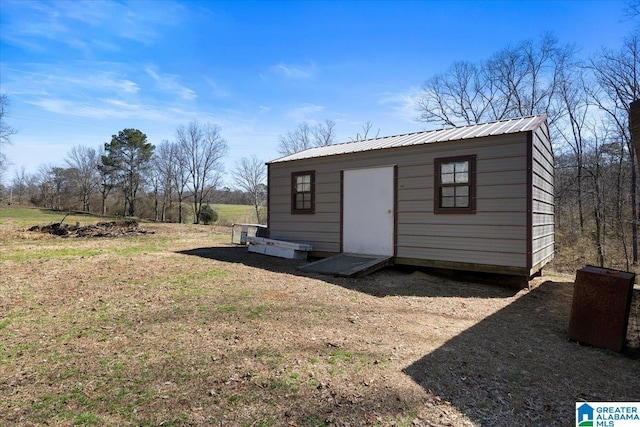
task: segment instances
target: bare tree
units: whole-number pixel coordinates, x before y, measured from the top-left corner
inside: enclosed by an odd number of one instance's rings
[[[11,186],[13,198],[17,199],[17,203],[22,203],[23,199],[26,195],[28,190],[30,179],[31,179],[24,166],[21,166],[20,169],[15,171]]]
[[[559,76],[574,55],[574,49],[570,46],[559,48],[556,39],[545,33],[537,43],[530,40],[526,40],[514,46],[506,47],[490,57],[487,61],[477,64],[464,61],[456,62],[447,72],[433,76],[425,84],[419,106],[421,113],[419,119],[426,122],[449,126],[478,123],[546,112],[549,117],[549,123],[553,124],[558,117],[559,112],[555,110],[553,101]]]
[[[194,212],[194,223],[199,224],[202,204],[211,189],[217,187],[222,178],[223,166],[221,162],[228,150],[227,144],[220,134],[220,128],[216,125],[205,124],[201,125],[194,120],[187,127],[181,126],[176,130],[176,138],[180,151],[180,155],[184,159],[190,179],[189,183],[193,194]]]
[[[263,206],[266,199],[266,187],[265,183],[267,175],[264,162],[259,160],[255,155],[250,158],[243,158],[235,164],[235,168],[232,172],[233,179],[237,187],[242,190],[251,195],[252,200],[256,214],[257,222],[262,224],[265,218],[261,218],[260,209]]]
[[[183,203],[187,197],[185,194],[189,180],[189,172],[187,159],[180,150],[180,146],[176,143],[172,144],[172,149],[174,152],[174,162],[172,163],[171,174],[174,189],[176,190],[178,203],[178,223],[182,223],[184,219],[183,216]]]
[[[577,195],[580,232],[584,233],[585,223],[582,191],[583,187],[585,128],[588,124],[587,119],[589,111],[589,101],[587,95],[587,89],[588,84],[585,79],[582,67],[573,67],[563,70],[558,81],[557,92],[558,111],[563,111],[562,120],[557,121],[554,129],[557,135],[566,143],[562,145],[568,147],[573,153],[572,157],[575,161],[575,183]]]
[[[608,139],[606,133],[601,138],[598,132],[594,130],[591,149],[589,151],[591,159],[585,169],[592,182],[591,183],[593,202],[593,216],[595,224],[594,240],[599,266],[604,268],[605,258],[604,242],[605,236],[605,214],[604,203],[605,183],[603,179],[603,170],[605,165],[603,163],[603,148],[604,142]]]
[[[357,133],[355,138],[349,138],[352,142],[365,140],[371,138],[377,138],[379,137],[380,129],[378,129],[375,135],[370,137],[369,133],[373,127],[373,125],[371,121],[367,121],[362,126],[362,133]]]
[[[177,149],[176,145],[164,140],[157,148],[152,159],[154,171],[158,176],[159,189],[162,194],[162,198],[160,210],[160,220],[164,222],[167,218],[166,211],[171,208],[172,198],[172,194],[174,179],[174,172],[175,164],[178,162]]]
[[[280,135],[279,139],[278,152],[283,155],[288,155],[302,151],[310,148],[330,145],[334,143],[335,137],[334,131],[335,123],[330,120],[325,120],[325,122],[312,127],[306,122],[302,122],[294,131],[290,131],[283,135]]]
[[[69,168],[69,177],[71,181],[71,185],[75,188],[77,194],[82,204],[82,210],[88,212],[90,209],[90,203],[91,197],[99,184],[99,174],[98,167],[100,160],[96,150],[85,146],[74,146],[68,154],[68,158],[65,161]]]
[[[615,125],[617,129],[616,133],[620,136],[627,151],[631,170],[630,183],[631,187],[632,229],[632,256],[634,265],[638,264],[638,220],[637,173],[636,154],[631,137],[628,120],[629,114],[629,106],[632,101],[640,98],[640,40],[637,35],[633,35],[625,41],[621,50],[617,52],[604,48],[594,57],[590,60],[589,67],[593,73],[599,90],[592,90],[590,94],[593,101],[609,118]]]
[[[544,112],[548,114],[550,123],[553,124],[557,118],[557,113],[552,107],[559,77],[562,73],[573,53],[573,47],[558,48],[556,39],[549,34],[544,34],[537,44],[531,40],[525,40],[513,48],[508,47],[494,55],[488,62],[489,73],[497,87],[497,91],[505,103],[505,111],[508,117],[519,116],[526,116]]]
[[[57,210],[61,210],[68,207],[68,202],[70,195],[69,174],[67,169],[48,164],[46,165],[41,165],[38,170],[37,177],[38,192],[32,196],[32,203],[40,206]]]
[[[290,131],[283,135],[279,136],[278,152],[284,156],[306,150],[312,147],[312,138],[311,129],[307,122],[302,122],[294,131]]]
[[[633,19],[639,16],[640,16],[640,0],[628,0],[625,8],[624,13],[627,17]]]
[[[457,61],[446,72],[435,75],[427,80],[423,89],[423,93],[418,105],[421,112],[420,120],[447,126],[454,126],[462,124],[473,124],[493,120],[505,116],[506,112],[505,102],[500,105],[492,78],[487,76],[487,70],[484,65],[478,65],[465,61]]]
[[[0,180],[6,169],[8,163],[8,159],[6,155],[2,150],[3,146],[10,145],[11,143],[11,136],[15,134],[16,130],[9,125],[6,121],[6,116],[9,110],[10,104],[8,97],[4,94],[0,94]]]
[[[334,131],[335,126],[335,122],[327,119],[322,123],[317,125],[312,129],[312,133],[314,137],[314,145],[319,147],[322,146],[326,146],[330,145],[334,143],[335,136]]]

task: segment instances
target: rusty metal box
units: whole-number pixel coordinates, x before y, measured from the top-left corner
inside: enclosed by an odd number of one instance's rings
[[[633,273],[591,266],[586,266],[576,272],[568,335],[569,339],[583,343],[620,352],[624,346],[626,338],[635,274]]]

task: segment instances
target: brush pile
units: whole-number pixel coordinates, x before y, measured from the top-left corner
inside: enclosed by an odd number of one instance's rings
[[[122,221],[101,222],[93,225],[80,226],[78,222],[74,225],[70,225],[61,223],[55,223],[44,226],[40,226],[36,225],[29,228],[28,231],[46,233],[63,237],[117,237],[134,236],[148,234],[153,234],[154,232],[139,228],[137,221],[133,220],[126,220]]]

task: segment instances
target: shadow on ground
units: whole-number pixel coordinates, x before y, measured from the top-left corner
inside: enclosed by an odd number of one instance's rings
[[[637,349],[628,349],[622,354],[578,344],[566,339],[574,284],[548,280],[532,288],[503,309],[479,322],[403,369],[407,375],[437,402],[447,402],[479,425],[496,426],[533,425],[566,426],[575,424],[575,403],[581,401],[635,401],[640,399],[640,361],[634,359]],[[351,279],[299,272],[296,268],[306,261],[284,259],[249,253],[245,247],[202,247],[179,253],[225,262],[238,263],[270,271],[313,278],[376,297],[397,296],[420,297],[513,298],[518,291],[504,287],[426,274],[420,271],[403,269],[385,269],[363,278]]]
[[[177,252],[184,255],[195,256],[224,262],[237,263],[274,272],[290,274],[313,278],[376,297],[397,296],[436,297],[502,298],[511,297],[517,293],[518,289],[496,285],[495,282],[479,283],[486,277],[469,275],[462,276],[449,276],[426,274],[417,268],[401,267],[388,267],[363,278],[346,278],[299,271],[297,267],[308,263],[303,260],[293,260],[267,256],[249,252],[245,246],[217,246],[196,248]]]
[[[458,335],[437,349],[404,369],[405,373],[426,390],[449,402],[472,419],[482,425],[501,426],[528,425],[552,425],[565,426],[574,424],[575,401],[632,401],[640,399],[640,363],[624,355],[596,348],[584,346],[566,340],[573,288],[572,284],[546,281],[505,308]]]

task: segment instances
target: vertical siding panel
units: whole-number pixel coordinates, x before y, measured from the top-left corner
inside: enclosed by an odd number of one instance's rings
[[[531,214],[532,222],[532,243],[531,265],[532,273],[540,269],[553,258],[555,245],[554,236],[554,214],[555,210],[554,199],[554,161],[552,148],[549,136],[548,126],[544,122],[532,136],[532,186],[531,190],[532,210]]]

